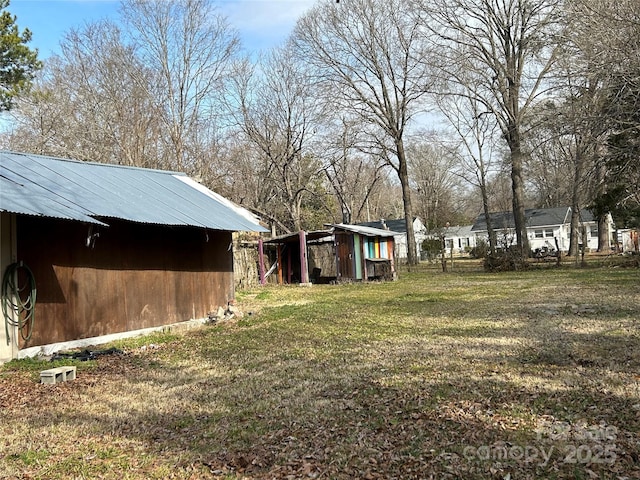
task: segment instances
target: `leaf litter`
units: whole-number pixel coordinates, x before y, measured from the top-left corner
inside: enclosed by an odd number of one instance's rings
[[[244,319],[154,340],[147,345],[117,345],[125,353],[78,365],[78,379],[57,385],[39,385],[36,374],[45,364],[19,369],[13,361],[0,369],[0,407],[3,417],[0,445],[0,478],[216,478],[277,479],[322,478],[340,479],[511,478],[640,478],[640,397],[638,317],[640,292],[637,271],[602,271],[597,302],[592,291],[573,287],[595,272],[525,272],[517,276],[407,274],[395,283],[320,287],[305,289],[267,287],[269,295],[247,295],[245,308],[259,313]],[[358,315],[340,315],[356,305]]]

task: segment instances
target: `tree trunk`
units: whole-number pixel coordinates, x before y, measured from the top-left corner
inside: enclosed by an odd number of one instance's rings
[[[523,259],[528,257],[530,248],[527,233],[524,203],[523,157],[521,146],[519,127],[513,123],[509,128],[509,132],[507,140],[510,150],[512,189],[512,196],[513,212],[516,235],[516,240],[519,253]]]
[[[396,144],[398,159],[398,174],[403,194],[403,199],[407,237],[407,260],[409,265],[417,265],[419,262],[416,245],[415,234],[413,226],[413,211],[411,199],[411,192],[409,183],[408,168],[403,142],[400,139]]]
[[[482,197],[483,209],[485,216],[487,230],[489,245],[489,252],[491,256],[494,256],[496,252],[497,240],[495,232],[491,221],[490,214],[489,199],[487,189],[485,176],[484,171],[480,171],[480,176],[481,180],[480,185],[481,195]]]
[[[345,224],[350,224],[352,216],[351,215],[351,211],[343,205],[342,212],[342,222]]]
[[[580,214],[580,190],[582,186],[581,178],[582,180],[583,162],[584,156],[582,152],[582,142],[578,140],[576,146],[576,156],[574,166],[572,192],[572,210],[570,228],[570,242],[568,255],[570,256],[574,255],[578,256],[578,250],[579,238],[578,238]]]
[[[598,230],[598,245],[597,250],[598,252],[607,251],[611,248],[610,241],[611,232],[609,230],[608,214],[603,214],[597,218]]]
[[[568,255],[577,257],[579,254],[578,248],[579,240],[579,234],[580,230],[579,225],[580,216],[579,207],[576,202],[574,197],[570,222],[570,241]]]
[[[603,212],[597,217],[598,229],[598,245],[597,250],[599,252],[610,249],[610,236],[608,220],[608,213]],[[604,162],[599,162],[597,170],[598,187],[597,196],[602,196],[605,194],[607,186],[606,184],[607,168]]]

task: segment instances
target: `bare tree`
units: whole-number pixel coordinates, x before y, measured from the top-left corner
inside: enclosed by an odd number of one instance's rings
[[[358,121],[342,116],[329,125],[315,146],[316,155],[323,160],[323,169],[340,209],[342,222],[348,224],[354,221],[369,221],[370,215],[366,214],[367,207],[370,203],[370,197],[381,184],[387,173],[387,165],[374,156],[362,151],[359,147],[359,138],[360,132]]]
[[[407,152],[411,182],[415,192],[416,204],[416,210],[429,230],[436,230],[441,228],[447,223],[454,224],[457,216],[455,199],[460,189],[460,178],[456,173],[458,169],[458,158],[451,149],[434,141],[427,143],[424,139],[430,135],[423,135],[421,140],[410,140],[407,144]]]
[[[411,265],[418,262],[413,225],[413,212],[405,140],[406,131],[419,110],[431,77],[424,39],[420,33],[420,22],[407,12],[406,3],[400,0],[352,0],[342,4],[327,1],[319,4],[299,20],[293,35],[293,41],[299,56],[314,68],[317,81],[324,85],[335,104],[361,121],[363,131],[368,134],[369,147],[395,170],[401,186],[407,230],[408,260]]]
[[[196,155],[206,151],[202,146],[211,140],[205,137],[207,124],[215,114],[218,100],[223,97],[223,85],[229,64],[239,50],[239,38],[228,24],[226,18],[216,12],[209,0],[182,0],[168,1],[124,0],[121,7],[121,12],[143,64],[157,72],[161,88],[153,94],[160,96],[156,99],[166,134],[162,136],[167,142],[167,161],[176,168],[191,172]],[[140,85],[146,84],[145,79],[140,79]]]
[[[471,97],[483,107],[484,111],[495,117],[510,151],[513,213],[515,222],[516,240],[522,254],[527,255],[529,251],[524,212],[525,206],[523,164],[523,122],[538,97],[544,89],[544,82],[555,61],[558,42],[557,36],[561,27],[561,0],[423,0],[426,15],[438,22],[439,29],[428,29],[429,33],[437,35],[441,57],[441,70],[446,81],[466,87],[464,95]],[[455,88],[450,93],[459,94]]]
[[[9,149],[25,152],[31,152],[43,155],[48,154],[64,156],[64,152],[58,148],[58,143],[55,139],[59,131],[64,130],[65,122],[68,117],[68,103],[63,102],[64,95],[61,89],[48,86],[49,78],[45,78],[47,70],[43,70],[34,81],[31,91],[26,95],[19,97],[16,107],[10,114],[12,126],[10,130],[3,133],[2,138],[3,144]]]
[[[459,173],[468,183],[479,189],[482,203],[482,209],[485,216],[489,243],[489,249],[491,256],[495,254],[497,243],[495,232],[491,220],[491,209],[489,187],[490,176],[495,173],[497,161],[495,157],[497,124],[494,117],[487,115],[482,105],[473,94],[463,94],[440,96],[437,101],[440,110],[447,119],[458,140],[455,149],[458,155],[460,168]],[[463,93],[466,87],[460,84]]]
[[[315,193],[314,187],[322,173],[319,160],[312,154],[310,145],[317,127],[321,113],[317,97],[311,92],[311,84],[304,67],[297,63],[292,54],[291,46],[286,45],[272,51],[254,66],[247,60],[237,64],[233,77],[234,104],[237,123],[248,141],[256,147],[265,161],[261,171],[262,181],[268,184],[274,201],[284,208],[288,221],[289,229],[298,230],[303,227],[303,204]]]
[[[127,21],[116,24],[105,21],[86,25],[83,29],[70,31],[62,43],[62,57],[49,62],[47,75],[39,81],[39,89],[24,102],[21,117],[20,139],[27,141],[27,130],[40,137],[34,143],[42,151],[96,161],[181,170],[209,183],[218,181],[212,159],[219,149],[218,120],[220,99],[224,96],[223,84],[229,63],[239,47],[239,41],[222,16],[216,14],[209,0],[180,0],[169,2],[126,0],[121,5],[121,15]],[[46,109],[50,111],[60,110],[64,115],[57,124],[43,125],[41,113]]]
[[[247,140],[241,132],[235,131],[227,131],[228,137],[224,143],[224,147],[219,153],[217,164],[222,167],[219,185],[217,191],[234,201],[255,212],[282,232],[290,232],[292,228],[290,223],[286,220],[288,215],[268,175],[271,170],[271,163],[258,146]]]
[[[618,226],[640,226],[640,168],[637,159],[640,154],[640,73],[640,4],[634,0],[604,0],[597,2],[582,0],[567,1],[567,15],[571,20],[569,42],[572,49],[574,75],[582,76],[594,90],[594,97],[599,99],[593,112],[606,140],[601,148],[596,171],[596,179],[600,182],[592,206],[599,222],[599,248],[608,244],[605,219],[609,212],[613,213]]]
[[[572,75],[569,71],[564,78],[565,85],[562,89],[562,98],[539,105],[531,119],[533,122],[531,135],[528,142],[531,153],[525,165],[529,181],[538,192],[537,205],[552,207],[571,205],[571,210],[569,255],[578,255],[578,244],[583,242],[580,236],[581,212],[595,196],[598,185],[597,167],[605,139],[602,122],[597,118],[596,114],[601,96],[593,83],[574,85],[571,79]],[[605,233],[605,239],[610,234]]]
[[[158,135],[157,111],[150,93],[153,89],[153,73],[138,62],[134,50],[122,42],[120,29],[112,23],[106,21],[87,25],[81,30],[70,30],[61,43],[62,55],[50,58],[31,92],[20,99],[19,108],[15,113],[16,127],[12,133],[12,147],[35,152],[103,162],[139,166],[159,166],[156,161],[159,153],[157,141]],[[134,78],[146,78],[143,87]]]

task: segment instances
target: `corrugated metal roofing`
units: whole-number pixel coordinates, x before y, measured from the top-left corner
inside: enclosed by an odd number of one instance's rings
[[[294,233],[287,234],[281,235],[267,240],[263,243],[270,244],[281,244],[294,243],[299,242],[300,236],[299,231]],[[321,239],[330,238],[333,233],[329,230],[317,230],[315,231],[309,231],[305,232],[305,237],[308,242]]]
[[[237,231],[266,231],[252,214],[194,181],[182,173],[85,162],[12,152],[0,152],[0,211],[107,224],[110,218],[142,223],[176,226],[190,226],[216,230]]]
[[[339,229],[352,232],[361,234],[367,236],[373,236],[390,237],[401,234],[398,232],[392,231],[358,225],[344,224],[330,224],[330,226]]]

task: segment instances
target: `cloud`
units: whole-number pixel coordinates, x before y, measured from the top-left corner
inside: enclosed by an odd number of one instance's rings
[[[217,3],[221,13],[227,17],[230,24],[239,31],[245,47],[249,50],[258,50],[272,47],[281,43],[287,38],[292,31],[297,20],[303,15],[315,4],[317,0],[224,0]]]

